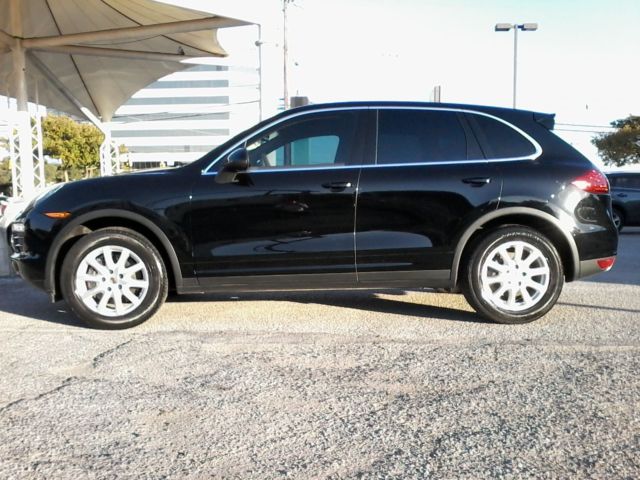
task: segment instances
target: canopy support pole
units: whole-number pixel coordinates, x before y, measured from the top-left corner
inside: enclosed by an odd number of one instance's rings
[[[35,182],[33,158],[33,146],[31,137],[32,133],[28,108],[28,97],[26,75],[26,53],[21,38],[15,38],[11,49],[12,61],[13,85],[14,95],[16,99],[17,113],[15,118],[17,129],[17,145],[13,144],[17,149],[16,164],[20,174],[13,177],[13,193],[27,198],[35,194]],[[21,0],[11,0],[9,12],[13,31],[21,35],[22,31],[21,18],[21,10],[22,4]]]
[[[109,125],[103,122],[101,127],[100,127],[104,135],[104,140],[100,147],[100,171],[102,176],[108,176],[121,171],[119,160],[119,151],[117,145],[112,141],[111,129]]]

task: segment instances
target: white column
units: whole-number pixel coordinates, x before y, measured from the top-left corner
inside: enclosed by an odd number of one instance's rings
[[[104,135],[104,140],[100,147],[100,170],[101,176],[108,176],[113,174],[111,145],[112,141],[111,135],[111,131],[110,127],[106,123],[102,123],[101,129]]]
[[[35,192],[34,172],[32,155],[33,151],[31,137],[31,128],[28,110],[28,97],[26,75],[26,61],[25,50],[22,45],[22,39],[16,38],[12,50],[12,84],[18,110],[16,120],[18,131],[18,161],[20,165],[20,176],[18,181],[14,180],[14,193],[26,198],[32,196]],[[12,0],[10,4],[10,17],[14,34],[20,36],[22,32],[21,1],[17,0]]]

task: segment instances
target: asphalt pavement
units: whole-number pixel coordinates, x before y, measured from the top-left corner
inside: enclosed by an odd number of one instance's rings
[[[116,332],[90,330],[75,319],[64,303],[50,304],[45,296],[17,279],[0,279],[0,478],[488,478],[640,478],[640,229],[629,229],[621,235],[618,261],[613,271],[566,285],[558,304],[546,317],[525,326],[496,325],[479,320],[460,295],[420,291],[374,291],[256,294],[234,297],[215,295],[179,297],[167,303],[154,318],[136,329]]]

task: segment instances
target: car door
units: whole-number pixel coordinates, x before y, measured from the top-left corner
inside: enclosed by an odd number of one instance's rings
[[[360,133],[367,110],[363,109],[298,114],[273,126],[263,128],[237,146],[246,146],[251,168],[238,174],[233,183],[217,183],[216,178],[219,161],[198,180],[194,188],[192,204],[192,228],[194,255],[197,275],[202,286],[239,285],[255,284],[258,288],[283,287],[287,281],[300,288],[313,286],[313,282],[334,282],[353,285],[355,280],[354,228],[355,196],[362,157],[364,138]],[[306,281],[300,275],[307,275]]]
[[[382,108],[377,111],[377,152],[374,166],[362,168],[357,201],[356,241],[357,270],[359,283],[423,282],[427,286],[448,285],[455,247],[455,240],[462,227],[483,211],[495,209],[500,195],[501,177],[494,165],[486,161],[463,114],[451,110]]]
[[[624,205],[624,209],[626,217],[624,222],[628,225],[640,225],[640,174],[620,174],[617,178],[616,189],[613,193],[613,197],[614,202],[619,202]]]

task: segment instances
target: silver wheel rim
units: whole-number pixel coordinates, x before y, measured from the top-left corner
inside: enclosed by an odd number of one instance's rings
[[[620,215],[615,211],[613,211],[613,216],[612,214],[614,224],[617,229],[620,229],[621,221]]]
[[[81,261],[75,273],[75,294],[86,307],[93,312],[106,317],[119,317],[124,316],[136,309],[144,300],[149,290],[149,273],[147,267],[138,255],[124,246],[102,246],[88,253]]]
[[[510,241],[495,247],[486,257],[481,267],[480,276],[482,296],[485,300],[501,310],[509,312],[520,312],[534,307],[543,297],[548,290],[550,278],[550,268],[547,260],[541,251],[533,245],[523,241]]]

